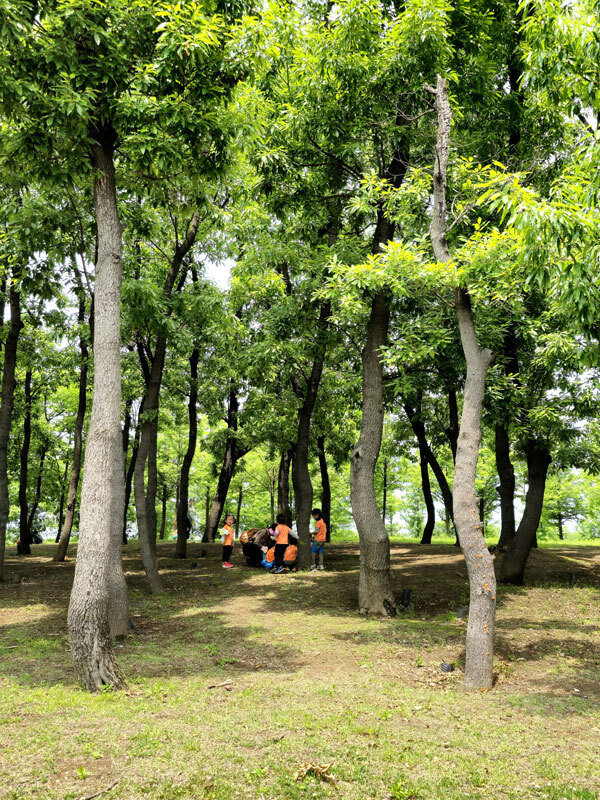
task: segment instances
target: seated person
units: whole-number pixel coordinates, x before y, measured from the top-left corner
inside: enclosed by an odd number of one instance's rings
[[[275,551],[275,547],[271,546],[267,551],[264,556],[264,558],[262,562],[262,566],[268,569],[274,568]]]
[[[297,556],[298,552],[298,548],[296,544],[289,544],[284,554],[283,561],[284,567],[292,570],[296,569]]]

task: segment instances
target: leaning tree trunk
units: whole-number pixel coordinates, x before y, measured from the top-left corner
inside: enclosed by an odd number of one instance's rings
[[[383,389],[383,364],[381,358],[381,348],[386,344],[389,324],[389,312],[388,301],[384,294],[378,293],[373,300],[365,345],[362,354],[362,420],[359,440],[351,455],[351,476],[350,481],[352,510],[359,536],[360,546],[359,613],[384,616],[394,616],[396,612],[395,600],[390,583],[390,553],[389,538],[377,503],[374,481],[375,468],[381,446],[384,416]]]
[[[524,447],[527,460],[528,478],[528,488],[523,515],[515,536],[509,543],[501,565],[500,574],[500,582],[504,584],[519,585],[523,583],[524,572],[530,551],[534,545],[542,511],[547,473],[552,459],[546,446],[539,442],[532,440],[526,443]]]
[[[322,517],[327,527],[326,540],[329,543],[331,536],[331,487],[325,448],[325,438],[322,434],[317,440],[318,455],[320,470],[322,491],[321,498],[321,505]]]
[[[297,433],[292,468],[292,477],[298,538],[298,569],[307,569],[310,565],[310,521],[313,502],[313,488],[309,470],[309,447],[311,422],[323,370],[327,345],[327,333],[331,311],[330,301],[325,301],[321,307],[316,327],[316,350],[307,384],[302,393],[298,379],[294,379],[294,389],[297,395],[304,399],[298,413]]]
[[[477,340],[469,294],[465,289],[457,288],[455,292],[455,306],[462,345],[467,367],[462,414],[457,449],[453,489],[454,519],[467,567],[470,587],[470,602],[466,641],[465,686],[469,688],[492,688],[493,644],[496,587],[493,559],[487,548],[483,535],[475,489],[476,472],[481,434],[481,420],[487,371],[492,359],[492,351],[480,348]],[[450,144],[451,113],[446,80],[438,75],[435,89],[438,124],[433,180],[434,194],[434,205],[430,228],[430,235],[436,259],[440,262],[447,262],[451,259],[446,236],[446,181]]]
[[[183,460],[180,474],[177,512],[177,527],[176,558],[186,558],[187,554],[188,523],[189,481],[190,470],[196,449],[197,437],[198,366],[200,354],[199,348],[195,347],[190,356],[190,390],[188,408],[189,425],[188,430],[188,445]]]
[[[9,327],[4,349],[5,357],[2,378],[2,390],[0,406],[0,581],[4,580],[4,560],[6,536],[6,529],[10,510],[8,464],[8,442],[10,434],[14,396],[18,341],[21,329],[23,325],[21,318],[20,293],[13,275],[10,285],[9,293],[11,314]]]
[[[427,515],[427,517],[420,544],[431,544],[433,532],[435,527],[435,509],[432,495],[428,469],[428,464],[426,456],[421,447],[419,454],[420,458],[420,466],[422,489]]]
[[[68,613],[68,627],[71,650],[78,678],[85,688],[95,692],[108,684],[120,689],[125,686],[125,679],[114,657],[110,637],[112,633],[124,634],[127,626],[127,594],[121,559],[121,525],[124,499],[121,421],[120,292],[122,276],[122,226],[118,217],[113,154],[115,135],[112,129],[94,132],[99,140],[92,144],[92,160],[95,171],[94,188],[98,252],[95,283],[94,374],[93,402],[85,457],[80,512],[80,532],[75,572]]]
[[[166,482],[163,482],[162,486],[161,499],[161,520],[159,537],[160,541],[165,539],[166,518],[167,512],[168,488]]]
[[[87,400],[88,348],[82,331],[79,338],[81,363],[79,381],[78,407],[74,427],[73,459],[67,495],[66,513],[57,550],[53,558],[54,562],[62,562],[65,558],[72,530],[80,474],[83,446],[83,429],[85,417]],[[85,314],[85,296],[82,288],[80,288],[78,319],[79,326],[83,325]]]
[[[208,515],[204,541],[214,541],[226,500],[229,488],[238,460],[249,451],[245,448],[240,450],[237,439],[238,419],[238,409],[239,405],[236,392],[232,387],[228,396],[228,412],[227,417],[228,431],[223,464],[220,472],[217,486]]]
[[[28,469],[31,438],[31,415],[32,393],[32,371],[28,369],[25,376],[24,392],[25,402],[25,411],[23,423],[23,438],[20,450],[19,499],[19,525],[20,555],[31,555],[31,533],[28,522],[28,503],[27,499],[28,489]]]
[[[500,499],[501,521],[501,531],[498,546],[504,548],[514,539],[515,531],[514,497],[515,487],[515,477],[514,468],[510,456],[510,444],[508,431],[504,425],[499,423],[495,427],[495,454],[497,471],[499,479],[498,491]]]
[[[277,513],[286,515],[286,524],[291,527],[292,521],[292,516],[289,499],[290,492],[289,475],[293,452],[293,448],[289,448],[281,453],[278,475],[277,490]]]

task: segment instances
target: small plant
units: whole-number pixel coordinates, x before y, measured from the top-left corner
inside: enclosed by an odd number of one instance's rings
[[[76,774],[79,779],[83,780],[87,778],[89,774],[86,770],[82,765],[79,765],[76,770]]]
[[[404,778],[399,778],[390,789],[389,800],[421,800],[422,796],[417,790],[415,786]]]

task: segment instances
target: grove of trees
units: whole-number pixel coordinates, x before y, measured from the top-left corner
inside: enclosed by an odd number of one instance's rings
[[[456,538],[465,555],[471,589],[464,684],[479,689],[491,687],[496,581],[520,585],[536,537],[567,535],[576,525],[585,536],[599,536],[598,287],[600,252],[599,46],[597,0],[542,0],[454,3],[443,0],[308,0],[254,4],[248,0],[0,0],[0,300],[2,392],[0,406],[0,580],[7,536],[25,556],[38,529],[58,540],[55,560],[64,560],[72,533],[77,532],[77,557],[68,621],[71,649],[80,682],[89,690],[126,685],[111,643],[128,632],[127,587],[121,563],[122,543],[136,535],[150,593],[164,590],[157,564],[157,540],[173,537],[172,556],[186,559],[192,500],[197,529],[210,542],[229,508],[246,527],[264,524],[281,512],[298,527],[300,568],[308,568],[312,506],[320,505],[332,537],[356,529],[360,548],[358,611],[392,617],[397,607],[390,577],[390,533],[398,520],[425,545],[441,533]],[[217,266],[231,273],[226,289],[210,280]],[[487,548],[497,533],[498,554]]]

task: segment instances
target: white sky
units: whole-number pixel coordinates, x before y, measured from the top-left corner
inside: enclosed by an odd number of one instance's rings
[[[210,281],[214,283],[222,290],[228,290],[230,285],[231,270],[234,262],[229,259],[217,262],[207,262],[205,265],[205,275]]]

